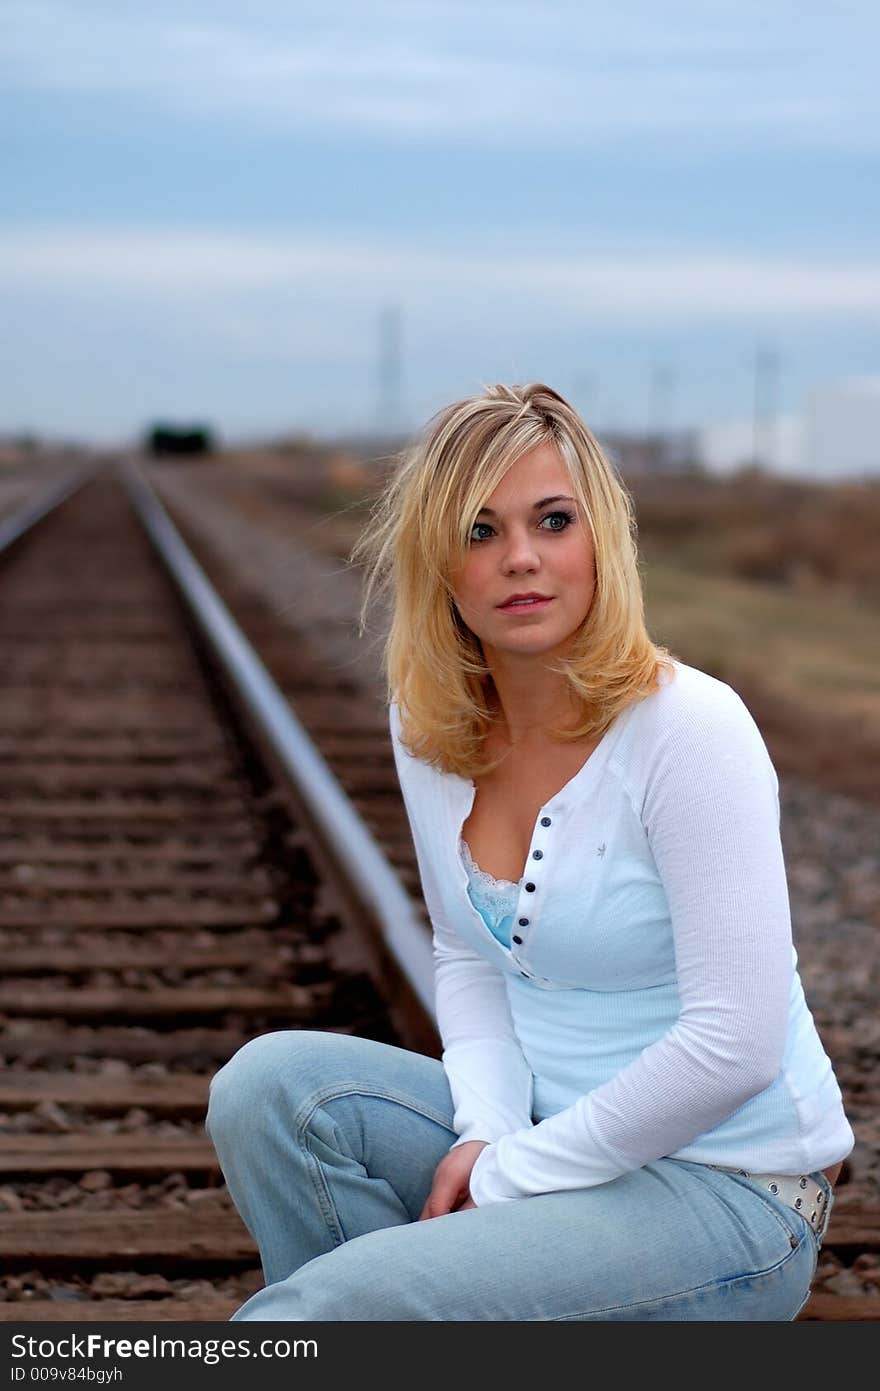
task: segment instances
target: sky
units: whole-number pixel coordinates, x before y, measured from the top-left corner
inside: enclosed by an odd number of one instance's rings
[[[151,420],[206,421],[230,441],[285,433],[417,428],[440,407],[493,381],[545,381],[573,401],[596,431],[701,428],[749,431],[760,355],[763,410],[778,418],[775,439],[787,439],[814,392],[841,380],[880,378],[880,85],[876,80],[880,11],[874,3],[620,1],[609,4],[369,0],[235,0],[4,0],[0,53],[0,298],[7,358],[0,379],[0,429],[112,442],[136,436]]]

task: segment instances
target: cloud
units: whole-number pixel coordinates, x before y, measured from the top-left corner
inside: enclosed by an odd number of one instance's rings
[[[694,323],[792,319],[843,315],[871,319],[880,315],[880,266],[875,262],[835,262],[727,251],[664,252],[653,249],[616,254],[591,251],[562,255],[534,246],[528,254],[473,251],[459,253],[364,237],[277,236],[194,230],[136,230],[70,227],[62,229],[21,228],[0,233],[0,285],[22,292],[46,289],[76,297],[109,291],[133,301],[161,299],[190,305],[219,296],[273,297],[289,291],[310,302],[373,306],[382,297],[395,299],[441,323],[476,305],[519,320],[529,308],[571,321]]]
[[[469,147],[501,148],[516,139],[524,150],[538,149],[549,140],[564,148],[598,146],[623,139],[761,139],[767,142],[876,148],[879,111],[871,57],[877,42],[871,6],[848,6],[844,16],[784,1],[770,7],[748,0],[736,5],[632,0],[616,7],[586,7],[571,3],[407,3],[397,0],[249,4],[156,0],[147,7],[90,0],[7,0],[4,13],[7,89],[115,101],[201,122],[235,121],[283,132],[372,133],[393,142],[468,140]]]

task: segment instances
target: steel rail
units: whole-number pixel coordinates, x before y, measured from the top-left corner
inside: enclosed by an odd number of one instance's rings
[[[119,472],[135,512],[167,568],[201,635],[274,755],[274,759],[319,830],[323,842],[378,927],[383,942],[431,1022],[435,1025],[433,954],[430,938],[397,874],[260,659],[196,561],[142,470],[130,458],[121,463]]]
[[[77,470],[49,486],[6,516],[0,518],[0,555],[29,531],[41,520],[65,501],[89,481],[106,463],[100,462]]]

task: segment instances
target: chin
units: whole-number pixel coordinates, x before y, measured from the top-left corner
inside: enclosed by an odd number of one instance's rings
[[[507,652],[513,655],[531,655],[537,657],[556,651],[562,639],[544,637],[539,641],[524,641],[520,643],[509,643],[504,646],[496,645],[495,650],[499,652]]]

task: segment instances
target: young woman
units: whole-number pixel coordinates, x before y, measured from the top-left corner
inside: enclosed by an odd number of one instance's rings
[[[803,997],[792,940],[775,771],[757,726],[734,689],[655,646],[645,629],[631,499],[581,418],[553,389],[535,384],[491,387],[442,411],[398,464],[352,557],[368,563],[364,613],[378,584],[388,587],[392,615],[385,646],[391,738],[434,936],[442,1062],[367,1039],[284,1030],[250,1041],[212,1080],[208,1126],[235,1203],[259,1246],[267,1284],[232,1317],[251,1320],[792,1320],[806,1301],[840,1163],[854,1144],[834,1075]]]

